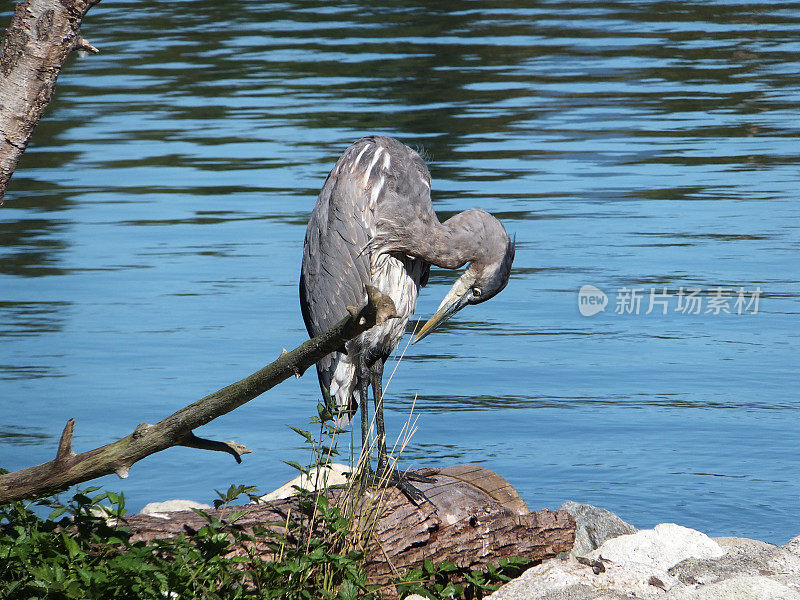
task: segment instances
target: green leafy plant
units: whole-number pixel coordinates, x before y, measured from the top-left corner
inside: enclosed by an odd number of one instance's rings
[[[473,570],[460,568],[451,562],[445,561],[437,565],[429,560],[424,561],[422,568],[411,569],[396,585],[401,598],[415,593],[432,600],[455,599],[479,599],[495,591],[503,584],[519,576],[529,564],[529,559],[515,557],[500,560],[498,566],[488,565],[486,570]]]
[[[112,524],[124,516],[124,496],[108,492],[92,495],[100,488],[92,487],[77,492],[65,505],[53,499],[38,502],[53,509],[48,518],[42,519],[36,514],[31,503],[16,502],[0,507],[0,597],[11,599],[51,598],[60,599],[109,598],[162,599],[172,594],[195,598],[245,598],[246,578],[235,562],[224,559],[229,543],[220,539],[224,525],[212,522],[193,539],[158,540],[150,544],[130,541],[129,529]]]

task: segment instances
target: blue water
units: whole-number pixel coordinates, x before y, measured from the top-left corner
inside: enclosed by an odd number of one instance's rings
[[[418,428],[402,456],[406,467],[477,463],[505,475],[533,509],[575,500],[604,506],[641,528],[669,520],[715,535],[741,535],[781,543],[800,532],[797,509],[800,492],[798,369],[800,130],[800,16],[793,2],[551,2],[484,6],[443,3],[237,3],[236,7],[210,0],[165,4],[142,0],[103,0],[84,21],[83,34],[103,53],[69,60],[59,79],[56,95],[12,181],[0,217],[0,465],[12,470],[51,459],[65,420],[75,416],[78,452],[113,441],[263,366],[306,338],[296,295],[305,224],[325,175],[348,144],[369,132],[392,135],[425,152],[432,173],[434,205],[442,218],[477,205],[495,213],[518,238],[512,281],[496,299],[461,312],[446,326],[407,351],[386,392],[388,436],[398,435],[414,403]],[[242,442],[253,450],[239,467],[226,455],[176,447],[136,464],[127,480],[105,477],[102,484],[124,492],[133,510],[149,501],[180,497],[208,501],[234,481],[274,489],[295,474],[282,460],[309,461],[311,456],[287,425],[306,427],[319,395],[311,372],[200,429],[199,436]],[[431,315],[457,273],[435,269],[418,305],[418,316]],[[593,284],[608,296],[605,310],[588,318],[579,312],[578,289]],[[701,314],[676,311],[680,289],[701,289]],[[642,290],[639,314],[618,314],[623,288]],[[728,313],[706,312],[718,287],[728,290]],[[649,309],[650,295],[667,289],[668,314]],[[740,287],[748,300],[760,289],[758,309],[735,310]]]

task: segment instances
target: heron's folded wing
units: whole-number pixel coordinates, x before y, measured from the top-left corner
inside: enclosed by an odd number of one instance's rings
[[[355,157],[363,148],[354,145],[339,161],[327,179],[310,219],[305,242],[300,286],[301,302],[305,323],[310,335],[319,335],[346,316],[348,306],[359,307],[366,301],[365,285],[370,282],[370,252],[368,246],[371,236],[373,215],[369,205],[370,198],[365,190],[363,174],[359,168],[351,169]],[[321,384],[328,388],[337,360],[336,354],[332,354],[318,363]],[[362,154],[362,161],[367,159],[368,148]]]

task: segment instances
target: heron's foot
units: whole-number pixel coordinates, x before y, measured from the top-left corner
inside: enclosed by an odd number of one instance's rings
[[[395,468],[387,466],[382,466],[379,464],[378,469],[374,471],[370,468],[368,472],[363,475],[362,482],[362,486],[383,487],[394,487],[401,491],[412,503],[418,506],[424,502],[430,502],[423,492],[414,486],[411,482],[434,484],[436,480],[432,478],[408,471],[401,471]]]
[[[426,483],[431,484],[436,483],[436,479],[411,471],[395,471],[401,477],[407,480],[422,483]]]

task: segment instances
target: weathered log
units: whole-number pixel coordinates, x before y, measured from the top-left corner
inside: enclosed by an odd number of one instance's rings
[[[73,49],[82,49],[97,53],[97,49],[79,35],[81,23],[87,11],[101,0],[27,0],[17,4],[0,49],[0,158],[0,206],[8,182],[52,96],[57,78],[64,63]]]
[[[566,511],[539,510],[531,512],[511,485],[498,474],[476,465],[460,465],[439,469],[420,469],[417,473],[436,479],[434,484],[415,484],[431,500],[415,507],[399,490],[390,487],[383,496],[378,519],[368,546],[366,566],[370,584],[384,585],[415,567],[421,567],[426,559],[439,563],[449,561],[462,568],[477,569],[509,557],[524,557],[534,564],[572,548],[575,534],[575,521]],[[170,512],[168,518],[135,514],[127,519],[135,540],[151,540],[193,533],[205,524],[204,518],[191,511]],[[262,504],[230,507],[207,512],[223,520],[232,513],[247,509],[248,513],[235,523],[246,530],[261,525],[279,532],[289,513],[298,515],[298,502],[295,497]],[[265,545],[260,549],[263,558],[269,560],[273,557]],[[333,490],[328,493],[335,499],[340,498],[341,492]]]
[[[513,487],[499,474],[476,465],[458,465],[437,470],[425,469],[420,474],[435,478],[436,484],[415,484],[431,501],[417,508],[398,492],[392,494],[394,504],[391,510],[384,511],[377,525],[367,563],[370,580],[383,585],[399,572],[421,566],[426,558],[437,563],[447,560],[459,567],[473,569],[498,562],[501,558],[522,557],[537,562],[571,549],[575,533],[574,519],[566,512],[545,510],[531,511]],[[421,507],[429,509],[424,521],[418,522]]]
[[[299,376],[327,354],[342,348],[345,342],[359,335],[376,324],[397,316],[394,301],[371,286],[367,286],[368,303],[360,310],[348,306],[349,315],[323,334],[307,341],[291,352],[284,351],[278,359],[254,373],[183,408],[155,424],[142,423],[129,435],[110,444],[79,454],[73,453],[71,444],[75,420],[70,419],[63,431],[55,459],[43,464],[0,475],[0,503],[37,496],[105,475],[115,473],[124,478],[134,463],[150,455],[174,446],[183,446],[229,452],[241,463],[240,455],[249,452],[245,447],[235,442],[221,442],[199,438],[192,431],[246,403],[293,375]]]

